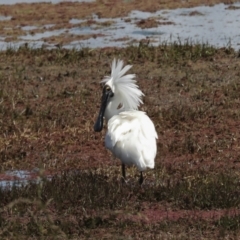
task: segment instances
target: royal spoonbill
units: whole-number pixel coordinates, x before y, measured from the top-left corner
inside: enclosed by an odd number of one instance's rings
[[[123,66],[123,61],[114,59],[112,63],[111,72],[111,76],[107,76],[100,82],[105,83],[102,93],[101,106],[97,120],[94,126],[94,131],[99,132],[102,130],[104,117],[107,123],[107,132],[105,138],[105,145],[114,155],[116,157],[120,159],[122,163],[122,174],[124,181],[126,176],[125,169],[125,165],[135,165],[140,172],[140,176],[139,183],[142,184],[143,180],[143,176],[142,172],[148,168],[153,169],[155,164],[155,160],[157,149],[156,140],[158,137],[153,123],[144,111],[138,111],[138,107],[142,102],[143,93],[136,84],[135,74],[123,75],[133,66],[129,65]]]

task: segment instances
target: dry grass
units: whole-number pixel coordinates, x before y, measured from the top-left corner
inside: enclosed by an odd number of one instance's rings
[[[16,51],[12,49],[0,53],[0,164],[2,172],[9,169],[30,169],[37,168],[55,174],[51,181],[44,178],[44,174],[40,174],[42,182],[37,185],[33,183],[26,187],[0,190],[0,233],[1,239],[15,239],[19,237],[31,239],[84,239],[127,239],[230,239],[238,239],[239,231],[239,206],[240,118],[239,59],[231,48],[216,49],[208,45],[188,42],[178,42],[168,46],[164,43],[158,47],[152,47],[142,43],[138,47],[99,49],[66,50],[62,49],[48,50],[23,47]],[[101,91],[99,81],[110,72],[110,63],[114,57],[123,59],[126,63],[133,64],[132,72],[136,73],[138,82],[146,96],[141,110],[145,110],[154,122],[159,136],[156,168],[146,173],[146,179],[142,188],[138,186],[136,169],[128,169],[128,185],[121,186],[119,161],[112,161],[111,156],[103,146],[104,133],[93,133],[93,126],[98,110]]]

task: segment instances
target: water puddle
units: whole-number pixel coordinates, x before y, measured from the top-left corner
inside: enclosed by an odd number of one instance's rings
[[[47,38],[49,37],[61,35],[61,34],[65,33],[65,30],[63,29],[59,29],[61,30],[50,31],[46,31],[42,33],[37,33],[33,35],[32,34],[28,34],[25,36],[20,37],[22,41],[23,40],[33,42],[41,41],[42,38]]]
[[[35,183],[39,183],[41,180],[39,172],[40,171],[36,169],[32,171],[20,170],[7,171],[5,172],[0,174],[0,188],[7,189],[7,188],[18,187],[24,186],[31,182]],[[44,173],[44,175],[47,179],[51,179],[51,176],[49,175],[45,175]]]
[[[118,47],[124,47],[131,45],[138,44],[140,40],[145,40],[149,41],[151,45],[158,45],[163,42],[181,41],[182,43],[187,40],[196,43],[206,43],[218,47],[232,46],[237,51],[240,47],[240,2],[232,5],[219,4],[214,6],[202,6],[191,8],[185,8],[170,10],[161,10],[154,13],[137,11],[132,11],[127,17],[107,19],[108,18],[99,18],[94,14],[86,20],[80,19],[71,19],[69,22],[71,28],[53,30],[52,25],[42,31],[34,33],[30,31],[37,28],[34,26],[26,26],[21,28],[27,34],[18,37],[18,41],[8,43],[4,41],[4,36],[0,36],[0,50],[4,50],[9,47],[13,47],[17,48],[26,42],[30,47],[37,48],[43,46],[50,48],[54,48],[56,44],[51,42],[49,38],[58,36],[61,43],[61,36],[65,37],[69,36],[69,41],[61,45],[65,48],[74,48],[78,49],[83,47],[96,48],[109,47],[113,46]],[[5,21],[7,17],[0,17],[0,20]],[[153,25],[146,25],[151,21]],[[103,24],[109,22],[111,24]]]
[[[0,21],[6,21],[11,20],[11,16],[4,16],[0,15]]]

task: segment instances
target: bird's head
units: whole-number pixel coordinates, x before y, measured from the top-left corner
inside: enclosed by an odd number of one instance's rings
[[[136,86],[135,74],[123,75],[133,66],[127,65],[123,68],[123,61],[114,59],[112,63],[111,72],[111,76],[107,76],[100,82],[105,83],[103,90],[101,102],[101,106],[98,118],[94,126],[94,130],[98,132],[102,130],[103,126],[103,117],[105,117],[107,121],[113,116],[123,111],[132,110],[137,110],[142,101],[143,92],[139,88],[137,84]]]

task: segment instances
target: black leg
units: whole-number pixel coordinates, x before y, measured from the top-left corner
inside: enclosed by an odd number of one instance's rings
[[[142,185],[144,179],[143,178],[143,174],[141,170],[140,175],[139,184]]]
[[[125,182],[126,175],[125,168],[125,164],[122,164],[122,176],[123,180],[122,178],[123,182]]]

